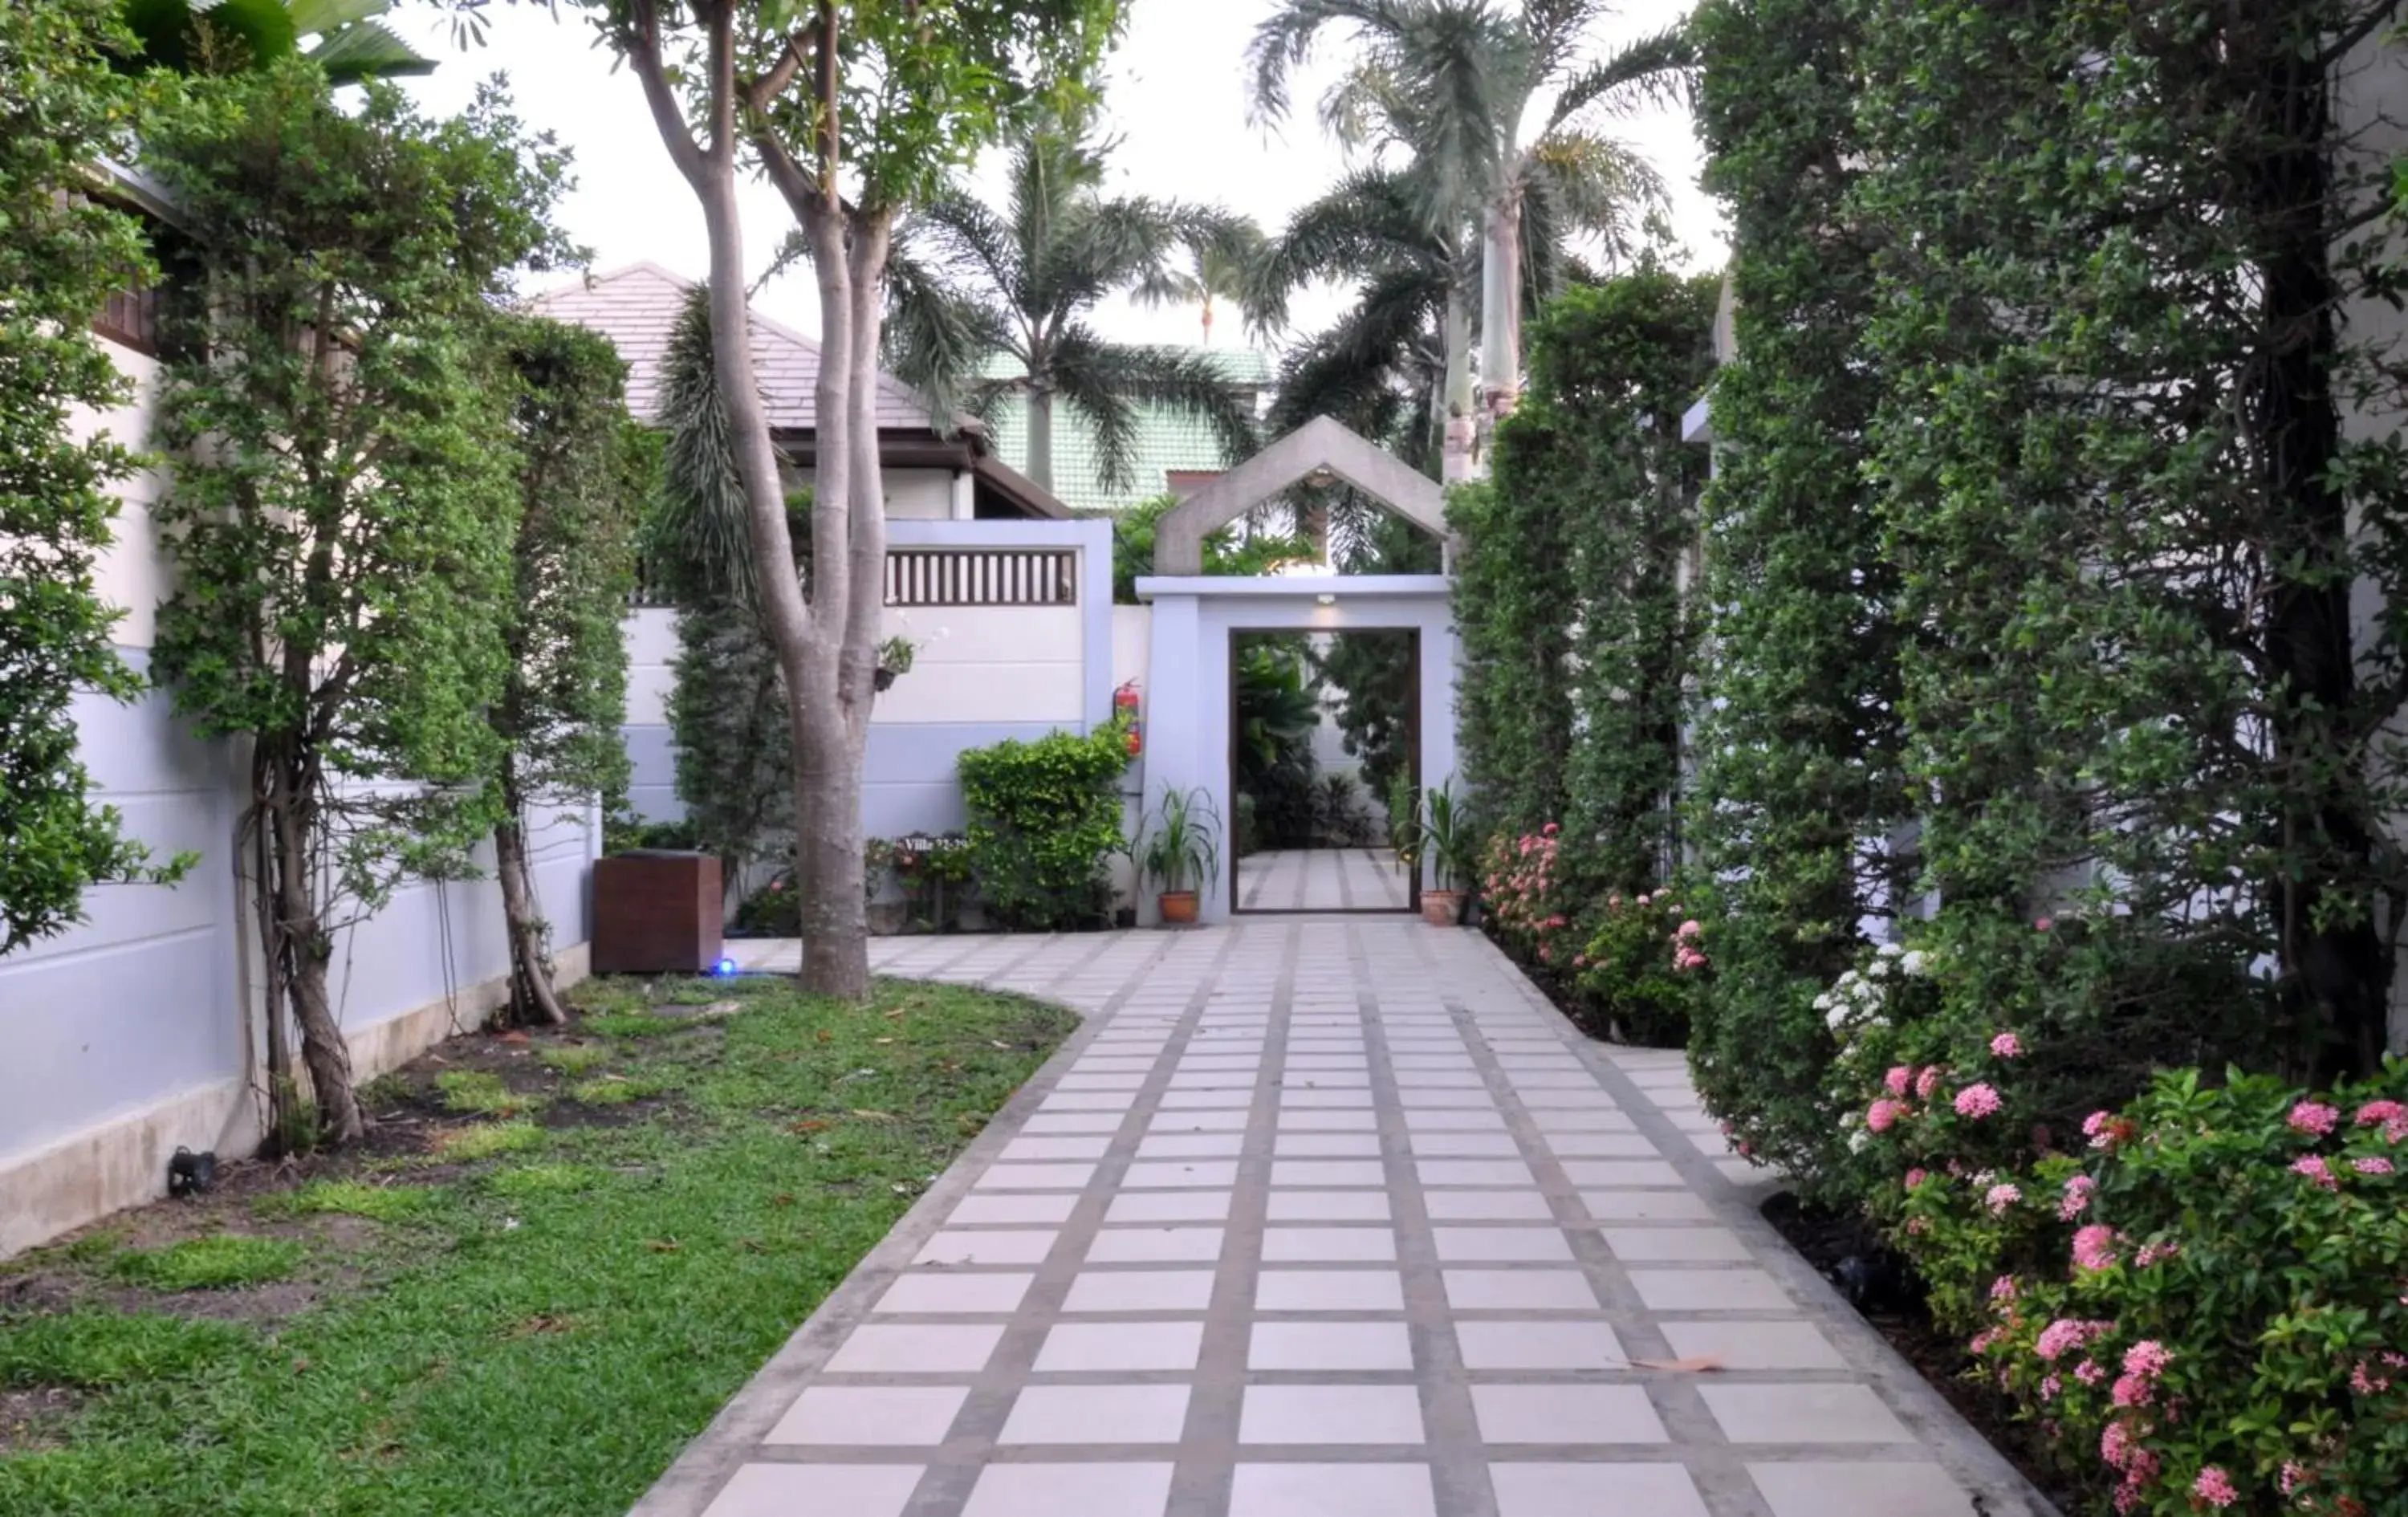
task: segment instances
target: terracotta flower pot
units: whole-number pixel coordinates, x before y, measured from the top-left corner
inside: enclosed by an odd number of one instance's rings
[[[1165,924],[1188,924],[1197,920],[1199,896],[1195,891],[1163,892],[1158,898],[1161,919]]]
[[[1422,912],[1426,923],[1433,926],[1453,927],[1460,924],[1465,893],[1450,890],[1425,890],[1421,896]]]

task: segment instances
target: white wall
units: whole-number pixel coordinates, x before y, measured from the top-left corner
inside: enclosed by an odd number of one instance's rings
[[[888,726],[937,723],[1039,723],[1075,727],[1082,719],[1085,666],[1083,609],[1078,606],[887,608],[883,633],[909,637],[918,645],[912,668],[879,697],[873,712],[873,724]]]
[[[896,469],[882,473],[888,519],[893,520],[933,521],[950,520],[953,515],[953,471]]]
[[[1455,703],[1457,654],[1448,580],[1443,575],[1217,580],[1203,577],[1140,579],[1138,589],[1154,606],[1147,704],[1150,720],[1145,783],[1149,799],[1169,789],[1204,788],[1225,821],[1235,814],[1229,774],[1230,643],[1233,632],[1267,630],[1412,629],[1419,635],[1420,773],[1423,785],[1436,787],[1456,772]],[[1230,912],[1226,873],[1220,887],[1202,901],[1203,920],[1222,920]]]

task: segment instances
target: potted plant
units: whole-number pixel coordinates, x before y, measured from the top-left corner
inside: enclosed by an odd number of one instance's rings
[[[1437,926],[1459,925],[1464,909],[1465,884],[1475,874],[1472,828],[1449,782],[1426,792],[1421,807],[1412,862],[1426,857],[1431,864],[1434,888],[1422,892],[1422,908],[1426,922]]]
[[[879,646],[873,682],[875,691],[882,693],[889,689],[902,675],[910,672],[914,664],[918,645],[903,636],[893,636],[883,640]]]
[[[1198,886],[1209,886],[1218,878],[1218,816],[1209,793],[1199,787],[1184,792],[1166,790],[1135,860],[1141,873],[1158,882],[1160,916],[1166,924],[1193,923],[1198,913]]]

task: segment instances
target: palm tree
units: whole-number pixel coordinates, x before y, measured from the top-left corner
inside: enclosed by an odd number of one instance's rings
[[[959,188],[942,193],[897,225],[888,273],[888,361],[898,376],[926,391],[941,417],[962,409],[987,421],[1006,400],[1017,397],[1026,406],[1030,437],[1029,476],[1046,489],[1054,486],[1054,418],[1057,399],[1093,433],[1102,484],[1118,491],[1132,484],[1141,407],[1160,408],[1209,424],[1227,460],[1243,458],[1254,446],[1254,419],[1243,394],[1228,383],[1217,363],[1190,351],[1108,342],[1089,323],[1092,308],[1115,292],[1158,302],[1181,294],[1176,255],[1209,249],[1224,259],[1243,259],[1245,225],[1224,212],[1140,197],[1109,198],[1101,193],[1106,151],[1082,118],[1040,120],[1012,149],[1008,204],[993,209]],[[1013,374],[984,373],[998,353],[1008,355]]]
[[[1226,301],[1250,309],[1255,298],[1258,272],[1268,243],[1259,228],[1248,220],[1232,223],[1229,236],[1201,242],[1189,249],[1187,265],[1171,273],[1161,292],[1148,290],[1146,298],[1156,305],[1166,300],[1200,303],[1202,346],[1211,347],[1216,313],[1215,301]]]
[[[1613,257],[1627,250],[1636,213],[1661,201],[1661,184],[1652,168],[1598,129],[1602,119],[1682,93],[1694,70],[1694,50],[1679,29],[1649,36],[1598,57],[1587,47],[1587,32],[1609,9],[1600,0],[1281,0],[1249,47],[1256,112],[1269,121],[1285,116],[1289,71],[1307,60],[1325,27],[1346,28],[1360,49],[1354,64],[1321,102],[1323,125],[1352,148],[1403,150],[1411,165],[1410,185],[1429,227],[1449,239],[1476,226],[1480,258],[1482,417],[1490,420],[1511,408],[1519,389],[1521,308],[1526,286],[1544,288],[1562,269],[1565,245],[1582,236],[1597,238]],[[1451,309],[1446,323],[1448,478],[1469,472],[1469,323]],[[1468,307],[1468,267],[1455,279],[1455,301]]]

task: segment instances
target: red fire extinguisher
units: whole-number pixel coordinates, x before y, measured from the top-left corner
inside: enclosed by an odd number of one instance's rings
[[[1123,682],[1116,690],[1112,698],[1115,720],[1125,727],[1126,751],[1131,757],[1139,756],[1142,751],[1141,724],[1140,717],[1140,700],[1135,680]]]

